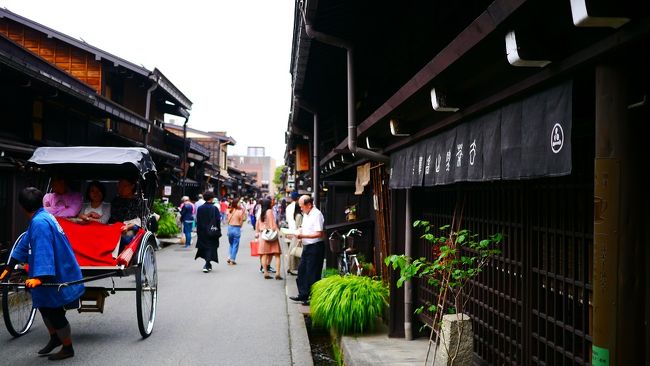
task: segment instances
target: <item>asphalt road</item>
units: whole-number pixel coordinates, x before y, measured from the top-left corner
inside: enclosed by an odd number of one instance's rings
[[[195,249],[184,249],[177,245],[168,246],[157,252],[159,285],[157,314],[153,334],[147,339],[142,340],[137,326],[135,293],[123,292],[107,297],[103,314],[69,311],[67,315],[72,327],[75,357],[57,363],[71,365],[291,365],[288,329],[287,302],[284,281],[264,280],[259,272],[259,259],[250,256],[249,243],[253,234],[251,227],[245,223],[236,267],[226,264],[228,241],[224,233],[219,250],[220,263],[209,273],[202,273],[203,260],[194,260]],[[47,342],[48,336],[39,313],[29,333],[15,340],[4,330],[4,324],[0,328],[0,365],[27,365],[54,364],[46,358],[36,356],[36,352]],[[116,280],[116,286],[135,286],[135,276]],[[92,284],[110,286],[110,281],[101,280]]]

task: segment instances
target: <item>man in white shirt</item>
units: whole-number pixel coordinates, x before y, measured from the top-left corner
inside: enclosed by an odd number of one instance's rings
[[[290,297],[291,300],[302,302],[303,305],[309,305],[309,297],[311,290],[311,286],[321,278],[321,274],[325,252],[324,233],[324,218],[320,210],[313,206],[313,200],[309,195],[304,195],[299,198],[298,203],[303,213],[303,219],[301,227],[296,235],[297,239],[302,239],[303,249],[298,270],[297,282],[299,295]]]

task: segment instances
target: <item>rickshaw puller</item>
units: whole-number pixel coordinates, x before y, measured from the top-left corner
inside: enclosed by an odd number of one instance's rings
[[[12,268],[18,263],[29,263],[29,278],[25,283],[26,287],[31,289],[33,306],[39,310],[50,335],[50,340],[44,348],[37,352],[41,355],[48,354],[61,344],[63,346],[59,352],[49,356],[48,360],[59,360],[74,356],[71,337],[71,328],[65,316],[66,309],[78,308],[80,296],[84,293],[84,284],[75,284],[58,288],[54,286],[50,287],[40,286],[43,282],[61,283],[82,280],[82,274],[69,242],[62,229],[54,217],[43,209],[43,193],[35,187],[28,187],[20,191],[18,199],[20,203],[30,220],[27,231],[15,248],[8,263],[7,267],[0,275],[0,282],[4,279]]]

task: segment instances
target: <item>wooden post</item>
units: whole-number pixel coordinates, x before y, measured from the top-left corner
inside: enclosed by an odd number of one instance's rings
[[[596,97],[595,109],[596,141],[595,147],[594,218],[593,329],[592,365],[611,365],[638,364],[644,357],[642,349],[637,342],[643,339],[643,326],[639,324],[639,315],[643,313],[644,289],[639,287],[644,281],[639,279],[645,270],[643,259],[643,223],[643,207],[641,175],[648,165],[642,160],[645,154],[639,132],[628,116],[628,82],[635,72],[627,66],[622,65],[600,65],[596,67],[595,79]]]

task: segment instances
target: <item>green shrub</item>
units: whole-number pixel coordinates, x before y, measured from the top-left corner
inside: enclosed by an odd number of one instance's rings
[[[164,203],[159,199],[155,199],[153,206],[153,211],[160,216],[158,223],[158,228],[157,235],[160,237],[170,237],[175,235],[179,233],[180,229],[176,223],[175,212],[175,207],[170,203]]]
[[[362,276],[350,276],[330,276],[315,283],[312,288],[312,295],[310,304],[312,320],[314,325],[333,329],[339,334],[362,333],[369,330],[373,330],[376,318],[382,315],[386,306],[389,292],[387,287],[381,281]]]
[[[339,275],[339,273],[338,269],[334,268],[326,268],[322,273],[322,278],[325,278],[336,275]]]

